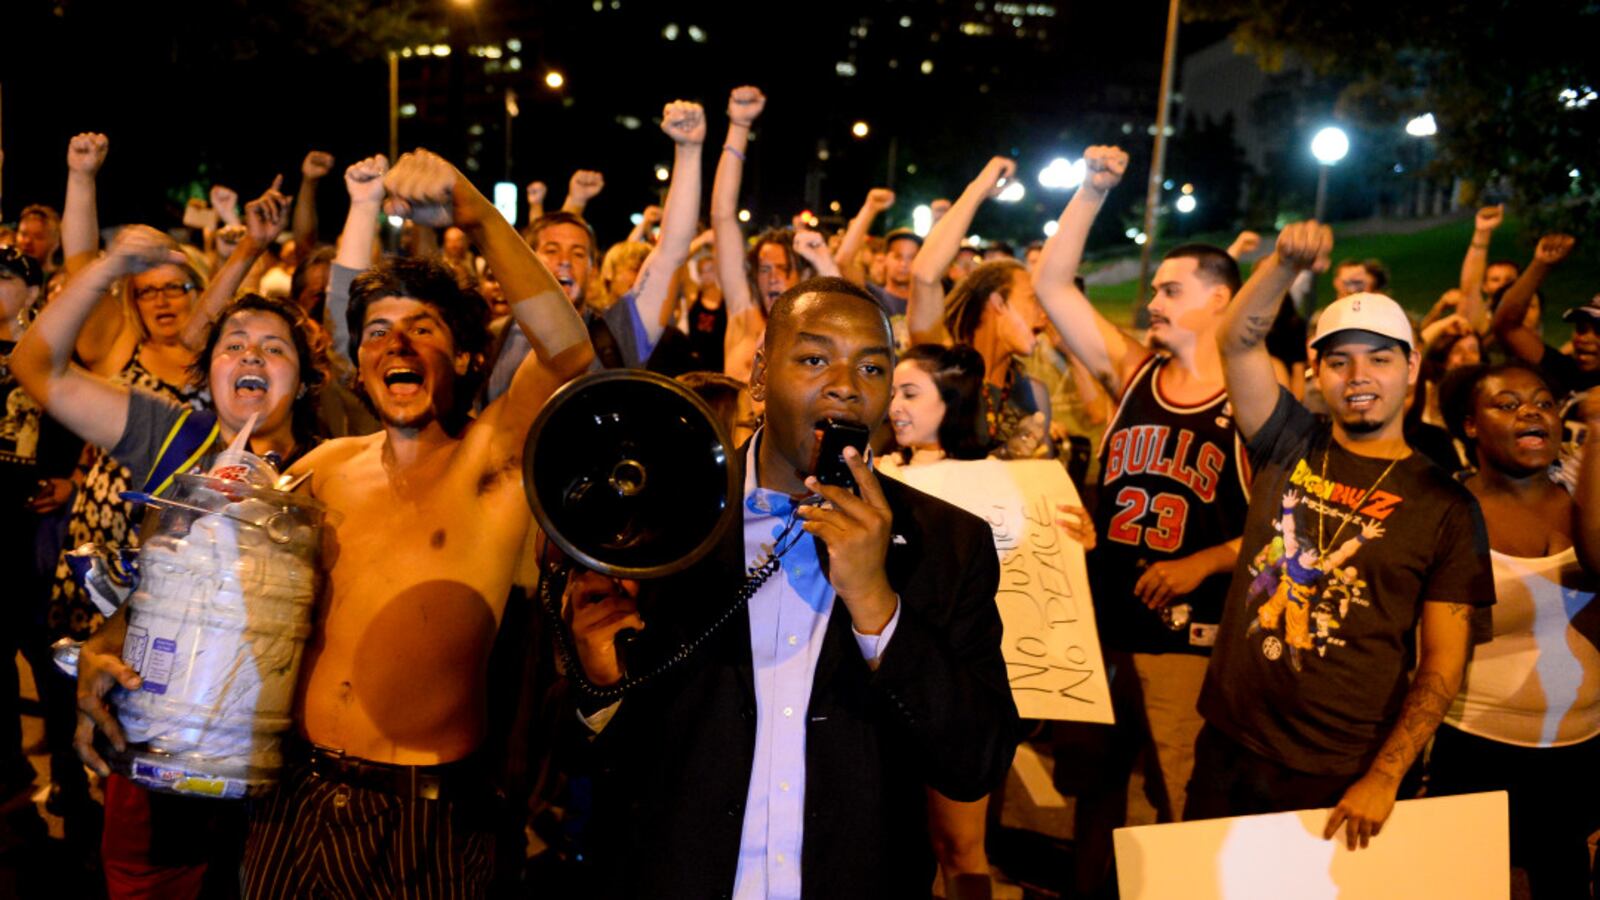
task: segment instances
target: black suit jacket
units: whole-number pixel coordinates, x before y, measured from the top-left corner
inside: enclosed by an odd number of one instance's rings
[[[999,565],[989,526],[976,517],[890,479],[881,480],[894,520],[886,564],[889,578],[901,601],[899,622],[875,672],[869,669],[854,641],[848,609],[834,600],[808,706],[802,882],[806,898],[927,897],[935,871],[926,824],[926,785],[958,800],[977,800],[1002,784],[1021,732],[1001,653],[1001,623],[995,603]],[[732,895],[757,728],[748,614],[741,608],[693,657],[668,676],[628,694],[601,735],[579,737],[596,793],[590,857],[606,896],[707,899]],[[736,525],[712,557],[681,575],[646,586],[640,600],[647,621],[633,665],[636,672],[697,634],[728,608],[743,580],[743,527]]]

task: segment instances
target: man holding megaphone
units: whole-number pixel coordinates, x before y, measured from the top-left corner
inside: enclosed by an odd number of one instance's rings
[[[680,574],[637,584],[585,571],[568,578],[564,603],[583,677],[573,679],[596,796],[590,855],[604,896],[881,897],[928,892],[936,870],[926,837],[925,787],[958,799],[978,799],[1001,784],[1020,732],[1001,654],[1001,623],[994,601],[999,572],[989,527],[978,518],[894,481],[879,482],[858,447],[838,451],[828,421],[872,428],[882,423],[890,397],[894,355],[890,322],[868,293],[840,278],[803,281],[777,299],[753,370],[751,393],[765,404],[765,426],[735,456],[742,464],[741,522],[705,560]],[[698,648],[673,668],[636,685],[626,661],[683,657],[685,647]],[[632,650],[619,657],[614,638],[628,628],[639,633]],[[620,701],[606,687],[629,687]]]

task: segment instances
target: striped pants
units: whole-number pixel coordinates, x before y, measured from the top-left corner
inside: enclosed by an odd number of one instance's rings
[[[438,800],[417,798],[331,780],[300,767],[291,767],[274,793],[254,801],[241,876],[243,898],[469,898],[486,896],[493,869],[491,798]]]

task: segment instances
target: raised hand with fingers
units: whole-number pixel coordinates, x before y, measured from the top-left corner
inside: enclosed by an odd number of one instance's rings
[[[731,91],[727,113],[732,124],[749,128],[764,109],[766,98],[759,88],[752,86],[740,86]]]
[[[365,203],[378,204],[382,202],[385,196],[384,177],[388,171],[388,161],[385,155],[379,154],[364,159],[347,167],[344,177],[345,185],[352,203]]]
[[[159,266],[169,264],[185,265],[188,261],[171,237],[149,226],[141,225],[129,225],[120,230],[107,251],[107,257],[117,273],[123,275],[140,273]]]
[[[807,229],[796,230],[793,246],[795,253],[807,262],[822,276],[838,276],[839,269],[833,256],[828,248],[826,238],[818,232]]]
[[[569,179],[568,200],[575,200],[581,203],[587,203],[600,193],[604,187],[604,178],[600,172],[589,170],[578,170]]]
[[[1086,170],[1082,188],[1103,196],[1108,193],[1119,184],[1126,171],[1129,160],[1128,154],[1119,147],[1113,146],[1091,146],[1085,149],[1084,158]]]
[[[1313,268],[1319,261],[1331,255],[1333,240],[1331,228],[1313,220],[1291,224],[1284,227],[1278,236],[1275,249],[1276,256],[1282,264],[1294,270],[1301,271]]]
[[[1016,176],[1016,165],[1015,161],[1005,157],[996,156],[989,161],[974,181],[974,185],[981,185],[985,191],[987,197],[991,199],[998,196],[1003,190],[1008,182]]]
[[[420,148],[401,156],[385,175],[383,183],[388,195],[383,207],[388,214],[409,218],[421,225],[438,228],[454,224],[466,228],[476,225],[481,217],[481,197],[452,164],[432,152]]]
[[[96,174],[103,164],[108,151],[109,142],[105,135],[98,133],[80,133],[69,140],[67,156],[67,164],[70,172],[92,176]]]
[[[703,144],[706,136],[706,122],[704,112],[700,104],[688,101],[677,100],[669,103],[664,107],[661,127],[663,132],[677,144]]]
[[[895,192],[886,188],[873,188],[869,192],[863,205],[875,213],[881,213],[892,207],[896,199]]]
[[[281,192],[282,178],[280,174],[262,196],[247,203],[244,212],[245,225],[250,238],[259,246],[267,246],[277,239],[289,223],[289,211],[293,200]]]
[[[1554,266],[1559,264],[1567,258],[1575,244],[1575,238],[1565,234],[1548,234],[1540,238],[1535,251],[1534,261],[1547,266]]]
[[[1246,230],[1238,234],[1228,249],[1228,254],[1236,260],[1257,250],[1261,244],[1261,237],[1257,232]]]
[[[315,180],[325,177],[330,173],[334,162],[333,156],[327,152],[315,150],[308,152],[302,163],[301,173],[304,178]]]
[[[110,774],[110,768],[94,746],[94,734],[97,729],[106,736],[113,748],[120,752],[126,750],[126,739],[115,714],[104,698],[117,686],[130,691],[139,690],[142,685],[141,677],[121,660],[121,647],[125,636],[126,620],[123,614],[110,619],[83,644],[78,661],[77,691],[78,721],[74,736],[73,745],[80,758],[102,776]]]
[[[1483,207],[1478,210],[1475,217],[1475,229],[1481,231],[1491,231],[1497,228],[1503,223],[1504,213],[1504,204]]]

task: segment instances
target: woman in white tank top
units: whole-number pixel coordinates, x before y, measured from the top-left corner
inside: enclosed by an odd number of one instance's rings
[[[1600,457],[1584,461],[1576,500],[1548,475],[1558,453],[1562,433],[1558,399],[1540,373],[1517,364],[1466,370],[1445,396],[1452,431],[1472,445],[1478,468],[1465,482],[1484,509],[1496,585],[1492,639],[1476,646],[1461,690],[1437,734],[1429,762],[1429,794],[1446,794],[1499,789],[1509,791],[1512,865],[1526,872],[1533,897],[1587,897],[1591,878],[1586,839],[1600,822],[1600,611],[1595,599],[1600,541],[1600,502],[1586,502],[1588,493],[1600,498]],[[1593,397],[1584,410],[1600,420],[1600,403]]]

